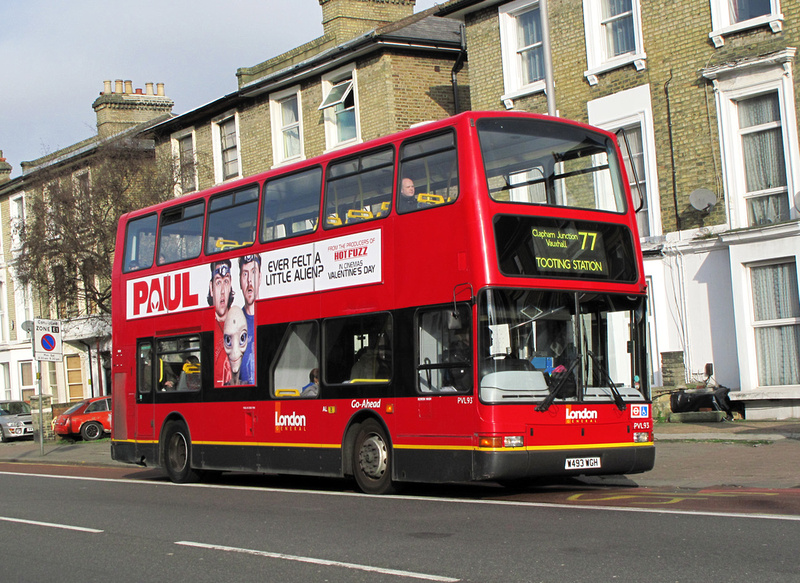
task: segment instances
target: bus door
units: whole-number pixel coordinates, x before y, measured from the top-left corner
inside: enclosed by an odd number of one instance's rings
[[[135,425],[135,436],[136,441],[145,440],[153,440],[155,435],[154,422],[155,409],[154,404],[154,377],[157,367],[154,366],[154,344],[151,339],[141,340],[137,343],[136,384]]]
[[[470,305],[461,303],[417,310],[415,318],[415,332],[417,337],[414,350],[416,374],[415,385],[416,399],[415,418],[404,423],[404,431],[430,440],[432,446],[453,447],[471,446],[472,421],[474,414],[472,361],[472,330]]]

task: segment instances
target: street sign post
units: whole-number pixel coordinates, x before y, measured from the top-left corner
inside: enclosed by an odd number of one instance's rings
[[[33,347],[36,361],[42,361],[59,362],[63,359],[62,352],[62,337],[61,332],[62,326],[60,320],[54,320],[34,319],[34,330]]]
[[[40,455],[44,456],[44,429],[43,416],[44,418],[42,383],[42,362],[61,362],[63,358],[62,347],[61,320],[53,320],[35,319],[33,324],[34,330],[32,341],[34,356],[38,363],[39,420]]]

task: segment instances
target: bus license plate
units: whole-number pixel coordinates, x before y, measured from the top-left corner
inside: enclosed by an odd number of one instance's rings
[[[597,468],[601,468],[601,462],[599,457],[587,457],[583,458],[567,458],[565,461],[565,470],[571,470],[580,469]]]

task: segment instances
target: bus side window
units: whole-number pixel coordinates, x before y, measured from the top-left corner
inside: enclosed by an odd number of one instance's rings
[[[401,149],[396,201],[398,213],[405,213],[432,208],[457,200],[459,187],[458,180],[458,164],[454,132],[450,132],[405,143]]]
[[[418,349],[417,364],[419,391],[425,393],[472,392],[472,369],[471,314],[468,306],[461,304],[455,312],[452,306],[419,312],[417,316],[418,336]]]
[[[271,180],[265,184],[263,198],[260,239],[262,243],[303,234],[315,231],[318,223],[322,180],[322,171],[319,166],[296,174]]]
[[[156,373],[158,390],[163,392],[184,391],[198,391],[201,387],[201,362],[202,354],[200,337],[196,335],[189,335],[157,340],[157,368]]]
[[[258,186],[254,185],[246,189],[234,192],[227,192],[211,198],[209,202],[205,253],[209,255],[233,249],[249,246],[254,243],[258,213]]]
[[[393,350],[392,343],[392,322],[391,315],[387,313],[381,313],[361,316],[329,319],[325,323],[324,331],[326,351],[323,369],[324,378],[328,384],[363,383],[388,383],[392,377]]]
[[[158,243],[158,265],[161,265],[198,257],[202,249],[202,237],[204,218],[204,201],[197,201],[183,206],[170,208],[162,211]]]
[[[272,370],[272,378],[273,396],[277,398],[314,398],[319,396],[319,335],[317,322],[312,321],[290,324],[285,334]]]
[[[140,401],[145,394],[149,394],[152,389],[153,374],[152,363],[152,341],[140,341],[138,345],[137,356],[137,390]]]
[[[358,157],[329,165],[326,183],[325,228],[328,229],[385,217],[391,200],[394,165],[394,151],[391,147],[385,149],[369,152]]]
[[[152,267],[155,249],[157,222],[157,214],[153,214],[132,220],[126,225],[126,234],[123,269],[125,273]]]

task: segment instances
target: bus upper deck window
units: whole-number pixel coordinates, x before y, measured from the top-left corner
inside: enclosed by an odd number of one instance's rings
[[[333,164],[329,167],[326,184],[325,229],[381,218],[388,215],[391,203],[394,165],[394,151],[391,147],[369,152],[357,157]]]
[[[209,202],[207,237],[205,253],[210,255],[228,250],[249,246],[254,243],[258,213],[258,186],[254,185],[243,190],[224,193],[211,198]]]
[[[264,201],[262,207],[261,234],[261,243],[312,232],[316,229],[319,217],[322,171],[319,166],[302,172],[268,181],[264,189]]]
[[[432,208],[455,201],[458,196],[458,167],[454,132],[449,132],[405,143],[401,150],[401,158],[396,200],[398,214]]]
[[[204,214],[204,201],[198,201],[183,206],[170,208],[162,211],[158,245],[158,266],[200,256]]]
[[[147,216],[131,220],[126,227],[126,235],[123,272],[131,272],[152,267],[155,248],[157,221],[157,214],[152,214]]]
[[[622,180],[621,168],[614,139],[598,131],[563,123],[529,119],[509,118],[484,118],[477,122],[478,132],[489,194],[494,201],[503,202],[556,206],[624,213],[627,209],[626,188]]]

